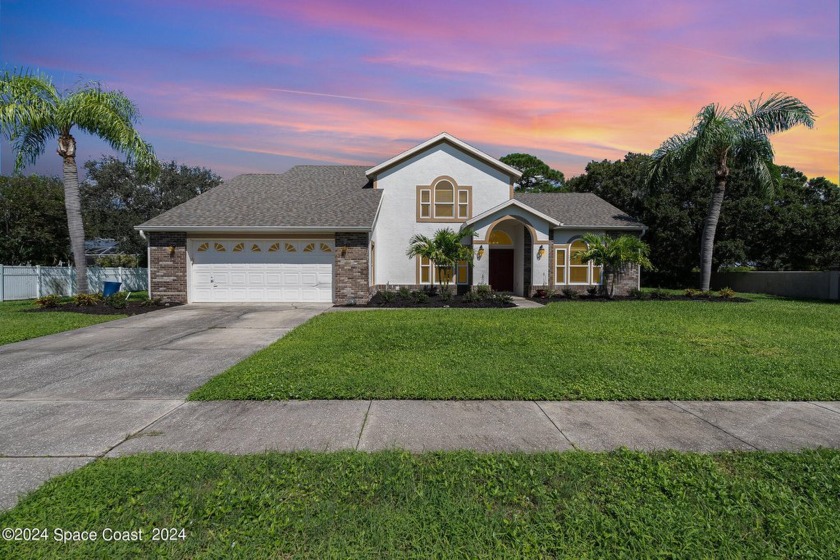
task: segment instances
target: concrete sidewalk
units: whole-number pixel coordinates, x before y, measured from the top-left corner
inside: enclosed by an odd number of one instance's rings
[[[209,450],[230,453],[307,450],[322,451],[353,449],[365,451],[399,448],[416,452],[463,449],[482,451],[563,451],[572,449],[603,451],[624,447],[641,450],[668,449],[703,452],[738,450],[792,450],[821,447],[840,448],[840,402],[736,402],[636,401],[613,402],[585,401],[559,402],[513,401],[430,401],[386,400],[382,401],[224,401],[187,402],[107,452],[108,457],[140,452]]]
[[[114,400],[85,401],[85,421],[78,420],[76,402],[6,400],[0,412],[0,510],[13,506],[21,492],[33,489],[50,477],[72,470],[100,457],[116,457],[134,453],[160,451],[184,452],[202,450],[236,454],[299,450],[332,451],[345,449],[367,451],[399,448],[416,452],[463,449],[482,451],[604,451],[623,447],[640,450],[675,450],[700,452],[765,450],[774,451],[823,447],[840,448],[840,402],[574,401],[548,402],[524,401],[421,401],[399,400],[369,401],[231,401],[189,402],[151,399],[142,401]],[[49,418],[50,430],[38,421]]]

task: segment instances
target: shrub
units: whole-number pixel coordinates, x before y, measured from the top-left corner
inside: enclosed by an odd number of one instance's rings
[[[100,294],[85,294],[82,293],[74,295],[72,299],[73,303],[77,306],[93,306],[98,304],[102,302],[102,298]]]
[[[41,308],[54,308],[59,306],[62,302],[62,297],[58,295],[54,294],[43,296],[35,300],[35,305]]]
[[[450,301],[452,297],[452,292],[448,290],[441,290],[440,295],[440,299],[443,301]]]
[[[718,292],[719,297],[720,297],[724,299],[732,299],[736,294],[736,292],[732,289],[728,287],[721,288]]]
[[[693,298],[697,297],[700,293],[700,291],[696,289],[692,288],[689,288],[685,289],[684,294],[686,297]]]
[[[163,305],[162,298],[156,297],[158,298],[147,298],[139,304],[143,307],[148,307],[159,306]]]
[[[476,291],[470,290],[463,295],[463,301],[469,303],[474,303],[482,300]]]
[[[414,291],[410,293],[412,298],[415,303],[425,303],[429,301],[429,296],[426,292],[422,291]]]
[[[127,300],[125,295],[118,292],[104,299],[105,304],[110,307],[114,309],[123,309],[127,307]]]
[[[713,297],[713,292],[709,290],[710,291],[700,291],[698,295],[700,297],[709,299]]]
[[[475,292],[479,299],[488,299],[493,294],[492,289],[489,285],[485,284],[481,284],[475,287]]]
[[[534,297],[544,299],[548,297],[547,292],[547,290],[543,289],[537,289],[534,294]]]
[[[398,294],[387,289],[379,292],[380,297],[383,303],[392,303],[396,298]]]
[[[430,297],[434,297],[438,295],[438,288],[436,285],[432,284],[424,287],[423,290],[426,295]]]
[[[508,304],[513,302],[512,296],[506,293],[498,292],[494,292],[491,297],[492,301],[502,304]]]
[[[411,297],[411,291],[408,287],[404,286],[403,286],[398,289],[398,294],[400,298],[407,299]]]
[[[661,300],[667,300],[671,299],[671,298],[667,291],[660,288],[656,288],[651,291],[650,295],[652,299]]]
[[[586,289],[587,293],[589,297],[595,297],[598,295],[599,287],[597,286],[591,286]]]
[[[629,290],[628,295],[630,298],[640,300],[645,299],[645,293],[640,289],[636,288]]]
[[[578,295],[577,291],[569,287],[568,287],[561,289],[561,294],[568,299],[575,299],[579,296]]]

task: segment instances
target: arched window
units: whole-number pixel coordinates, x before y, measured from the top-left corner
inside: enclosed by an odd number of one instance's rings
[[[471,186],[458,185],[453,179],[444,176],[437,179],[429,185],[421,185],[417,187],[417,221],[458,222],[469,219],[472,213]]]
[[[455,216],[454,207],[454,187],[451,182],[444,180],[437,183],[434,193],[435,205],[435,218],[450,218]]]

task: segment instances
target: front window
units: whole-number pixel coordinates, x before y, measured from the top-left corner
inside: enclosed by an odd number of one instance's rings
[[[469,263],[465,261],[460,262],[453,268],[444,266],[436,267],[427,257],[418,257],[419,275],[419,283],[428,285],[434,283],[444,283],[451,284],[454,278],[456,284],[468,284],[469,280]]]
[[[602,283],[602,267],[591,262],[583,262],[578,253],[585,251],[589,248],[583,240],[577,239],[569,247],[555,248],[554,279],[556,285],[567,285],[571,284],[586,285],[596,285]]]
[[[436,218],[449,218],[454,217],[454,187],[449,181],[441,181],[435,188],[434,194],[435,198],[435,203],[434,205]]]
[[[467,220],[471,217],[472,204],[471,197],[471,186],[459,186],[453,181],[447,178],[442,178],[428,186],[418,186],[417,191],[417,221],[455,222]]]
[[[576,240],[570,245],[569,274],[569,283],[576,284],[584,284],[588,283],[589,269],[589,263],[584,263],[581,259],[578,253],[582,251],[586,251],[588,247],[582,240]]]

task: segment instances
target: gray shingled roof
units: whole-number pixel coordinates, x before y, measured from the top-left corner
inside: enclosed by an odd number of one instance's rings
[[[565,226],[594,226],[644,228],[643,224],[635,220],[619,209],[592,193],[515,193],[514,198],[530,207],[559,221]]]
[[[345,227],[372,227],[382,191],[372,189],[365,174],[366,166],[297,166],[282,174],[243,174],[146,222],[137,228],[166,227],[292,227],[322,227],[327,229]]]

